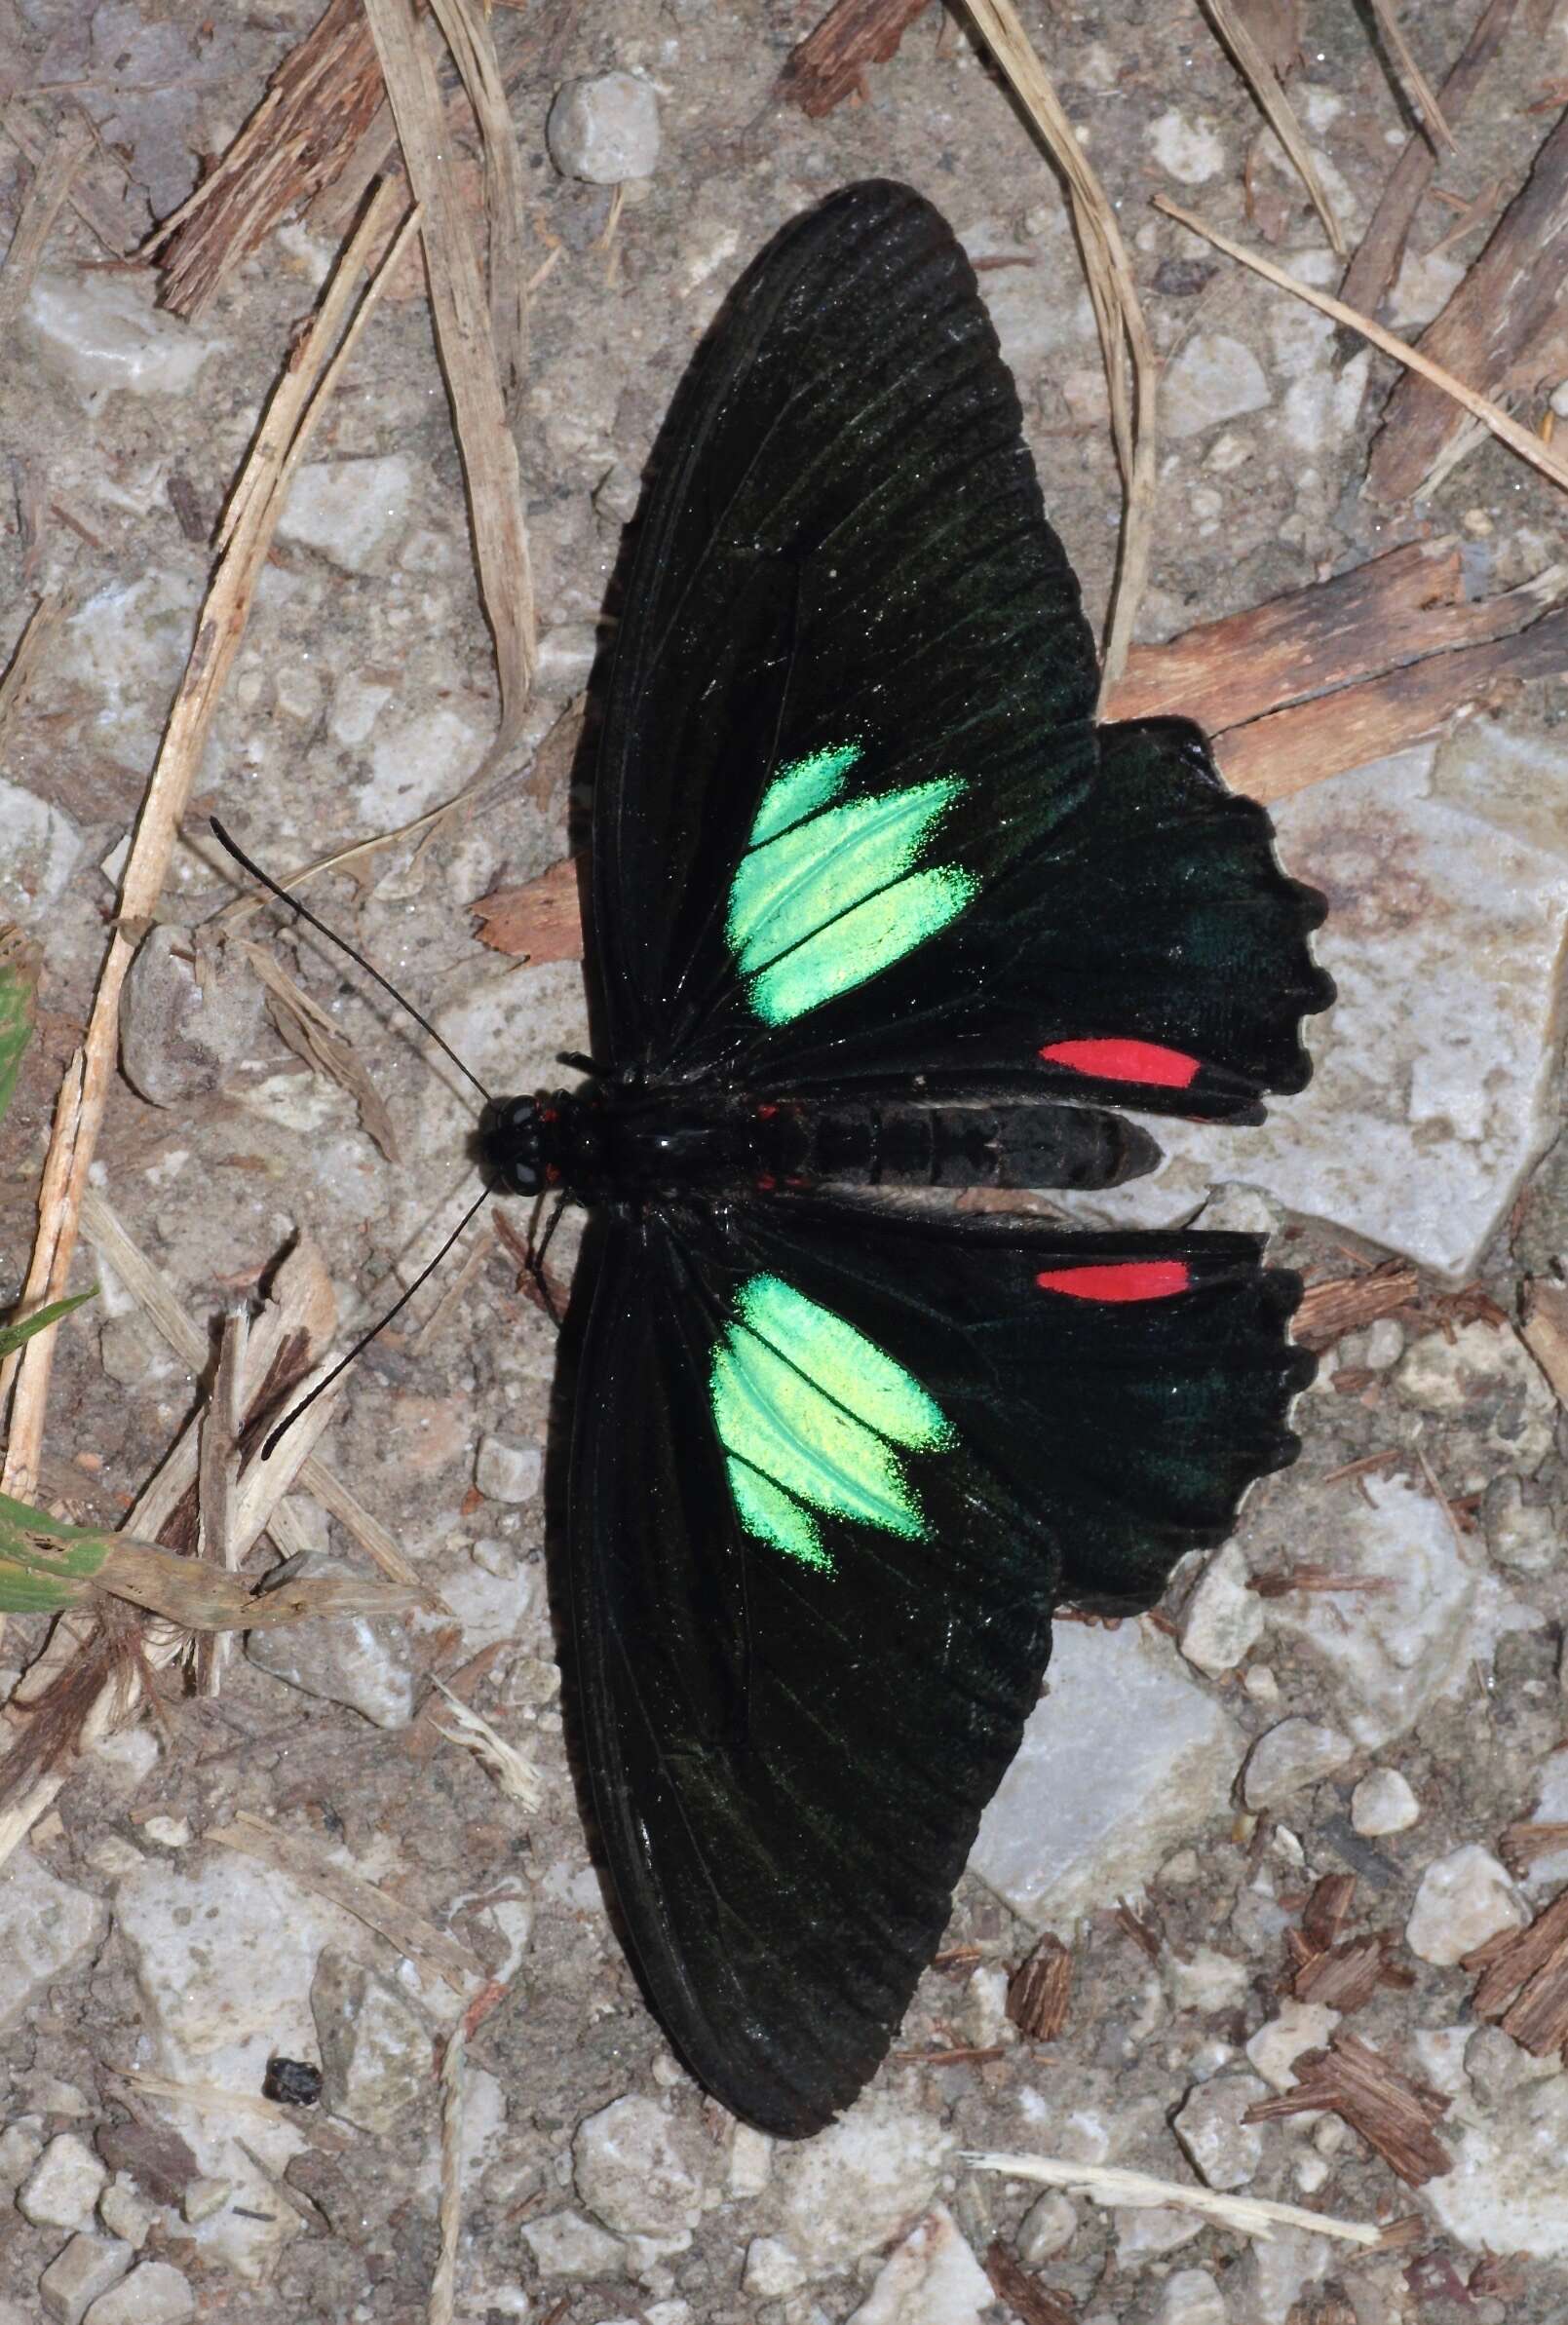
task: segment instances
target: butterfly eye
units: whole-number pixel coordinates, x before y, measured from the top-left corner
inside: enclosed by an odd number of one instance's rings
[[[487,1105],[481,1117],[477,1141],[477,1159],[494,1187],[500,1192],[521,1195],[536,1194],[543,1182],[540,1148],[541,1112],[535,1098],[524,1096],[494,1099]]]

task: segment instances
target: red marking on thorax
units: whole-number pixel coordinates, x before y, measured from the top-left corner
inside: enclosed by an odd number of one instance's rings
[[[1187,1088],[1201,1071],[1200,1059],[1166,1046],[1129,1038],[1067,1040],[1043,1047],[1038,1055],[1044,1060],[1094,1078],[1156,1086]]]
[[[1166,1298],[1189,1288],[1192,1275],[1187,1264],[1179,1261],[1163,1260],[1088,1264],[1042,1272],[1036,1276],[1037,1287],[1082,1299],[1117,1303],[1143,1302]]]

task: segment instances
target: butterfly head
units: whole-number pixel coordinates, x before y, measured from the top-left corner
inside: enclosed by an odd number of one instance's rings
[[[529,1196],[538,1193],[546,1178],[542,1151],[542,1108],[535,1096],[502,1096],[489,1101],[480,1119],[476,1144],[476,1160],[497,1193]]]

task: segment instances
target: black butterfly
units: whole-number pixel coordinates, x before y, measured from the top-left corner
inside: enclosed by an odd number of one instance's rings
[[[1044,514],[1013,390],[967,260],[939,215],[908,188],[873,181],[847,189],[779,235],[740,284],[678,395],[656,452],[614,656],[594,797],[593,947],[602,1064],[574,1091],[492,1103],[480,1138],[492,1182],[518,1194],[556,1185],[597,1211],[570,1455],[569,1547],[574,1693],[593,1802],[633,1963],[672,2043],[732,2112],[783,2136],[820,2129],[875,2072],[938,1939],[977,1823],[1040,1691],[1054,1607],[1147,1608],[1184,1551],[1224,1539],[1246,1484],[1294,1456],[1285,1409],[1313,1365],[1286,1338],[1298,1279],[1261,1269],[1259,1239],[1236,1234],[1068,1233],[1026,1217],[971,1217],[881,1200],[881,1188],[1105,1186],[1152,1164],[1154,1141],[1093,1101],[1241,1123],[1309,1079],[1297,1022],[1332,998],[1306,946],[1321,899],[1278,871],[1263,809],[1225,791],[1197,728],[1176,720],[1094,728],[1095,662],[1072,572]]]

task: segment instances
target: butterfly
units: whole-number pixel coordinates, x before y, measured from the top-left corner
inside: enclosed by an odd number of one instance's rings
[[[1095,727],[1096,664],[1073,574],[1045,515],[1013,388],[963,249],[934,208],[905,186],[863,182],[784,230],[738,284],[678,392],[653,457],[608,678],[593,797],[591,977],[596,1061],[576,1088],[492,1101],[478,1142],[492,1186],[525,1196],[555,1187],[587,1207],[569,1459],[567,1674],[580,1753],[623,1940],[657,2016],[692,2074],[735,2115],[783,2137],[821,2129],[875,2073],[938,1940],[978,1821],[1039,1696],[1055,1608],[1147,1609],[1185,1551],[1224,1540],[1247,1484],[1294,1458],[1286,1408],[1314,1367],[1287,1336],[1300,1286],[1243,1234],[1075,1232],[1035,1216],[937,1209],[916,1189],[1103,1187],[1153,1165],[1155,1141],[1113,1108],[1245,1124],[1310,1077],[1298,1022],[1333,997],[1307,945],[1322,900],[1277,868],[1265,811],[1223,787],[1199,730],[1177,719]]]

